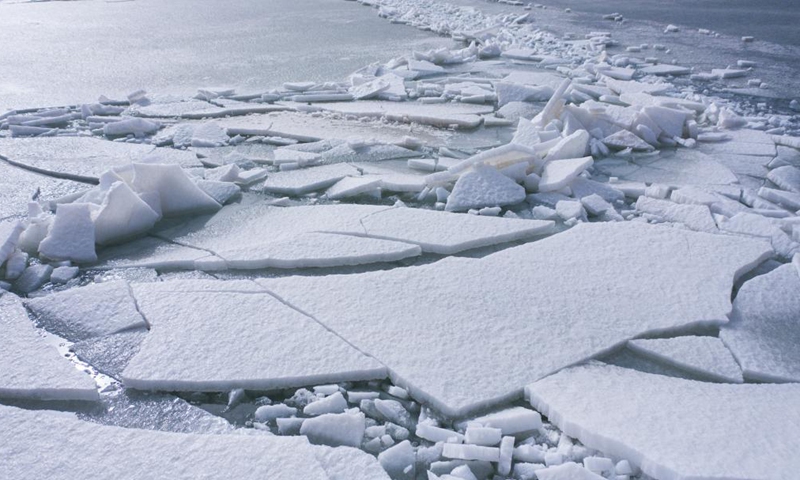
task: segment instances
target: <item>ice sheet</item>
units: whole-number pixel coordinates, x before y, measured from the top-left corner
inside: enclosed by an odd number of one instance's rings
[[[743,369],[745,378],[749,380],[771,382],[800,382],[800,357],[797,353],[800,340],[800,276],[794,265],[784,265],[769,273],[755,278],[745,283],[736,297],[730,323],[724,326],[720,332],[720,337],[731,350]]]
[[[26,300],[25,304],[34,315],[39,323],[49,331],[73,342],[115,333],[128,329],[145,328],[146,323],[137,310],[126,281],[111,281],[92,284]]]
[[[267,435],[212,435],[171,433],[106,426],[80,420],[70,413],[47,411],[30,411],[0,405],[0,446],[0,472],[8,478],[49,478],[55,476],[71,478],[90,478],[98,475],[98,470],[102,468],[102,475],[122,479],[136,479],[141,477],[187,479],[200,477],[226,479],[233,477],[243,479],[292,479],[327,480],[328,476],[317,460],[313,449],[303,437],[290,438]],[[43,456],[40,452],[50,452]]]
[[[770,248],[762,242],[639,224],[616,223],[583,225],[534,243],[509,249],[480,259],[449,258],[430,265],[363,274],[257,280],[290,304],[306,312],[362,350],[373,355],[388,367],[394,381],[447,415],[456,416],[518,396],[523,385],[573,363],[610,350],[636,335],[693,326],[723,324],[730,309],[730,293],[734,278],[766,259]]]
[[[662,480],[737,478],[756,478],[793,479],[800,465],[800,459],[794,454],[800,446],[797,434],[800,423],[800,409],[796,408],[800,385],[741,385],[706,383],[644,373],[599,363],[592,363],[563,371],[526,387],[526,396],[534,407],[545,415],[566,434],[608,455],[619,456],[639,465],[645,474]]]
[[[80,371],[68,360],[62,356],[54,346],[48,344],[34,328],[19,298],[9,293],[0,295],[0,326],[3,332],[4,353],[0,370],[0,397],[45,400],[71,400],[94,401],[99,399],[95,384],[89,375]],[[8,455],[0,455],[0,460],[6,458]]]
[[[135,298],[143,315],[151,325],[151,330],[136,354],[121,375],[126,386],[142,390],[191,391],[228,391],[235,388],[265,390],[346,381],[378,379],[386,376],[385,366],[366,356],[310,318],[286,306],[269,294],[257,291],[255,284],[244,292],[238,282],[175,281],[132,285]]]
[[[683,336],[666,339],[646,339],[632,340],[628,342],[628,348],[640,354],[682,369],[686,370],[699,376],[722,382],[733,383],[743,383],[742,371],[732,354],[719,338],[703,336]]]

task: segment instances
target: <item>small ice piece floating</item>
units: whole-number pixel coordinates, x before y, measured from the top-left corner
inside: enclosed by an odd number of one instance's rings
[[[766,259],[771,252],[766,242],[631,223],[581,224],[566,232],[529,244],[509,249],[480,259],[448,258],[430,265],[361,274],[257,280],[287,303],[302,310],[387,366],[394,382],[447,415],[456,417],[518,397],[526,384],[582,360],[611,350],[632,338],[648,333],[724,324],[731,309],[730,295],[734,279]]]
[[[734,383],[743,383],[743,378],[741,369],[731,353],[718,337],[684,336],[667,339],[646,339],[632,340],[628,342],[628,348],[644,356],[690,372],[698,376],[721,382]]]
[[[224,434],[216,435],[163,432],[107,426],[80,420],[70,413],[49,411],[31,411],[0,405],[0,465],[0,472],[7,478],[51,478],[55,471],[60,478],[91,478],[97,476],[100,467],[103,475],[119,479],[158,478],[189,479],[193,478],[226,479],[233,477],[238,479],[313,480],[329,480],[327,455],[319,456],[320,452],[303,437],[281,437],[270,435],[246,435]],[[378,463],[366,454],[359,454],[359,462]],[[45,451],[50,453],[44,457],[40,454]]]
[[[14,165],[47,175],[89,183],[97,183],[101,175],[111,168],[156,159],[160,163],[169,163],[187,167],[197,167],[201,164],[193,152],[174,149],[155,148],[151,145],[113,142],[90,137],[47,137],[43,138],[28,138],[0,139],[0,154]]]
[[[569,368],[526,387],[526,399],[566,434],[608,455],[623,457],[638,465],[645,474],[663,480],[738,478],[795,479],[800,468],[800,458],[796,454],[800,446],[800,411],[797,407],[800,385],[730,384],[707,383],[639,372],[596,362],[587,365]]]
[[[363,354],[307,316],[285,305],[256,284],[248,281],[223,282],[198,280],[135,284],[131,286],[139,309],[151,325],[151,329],[137,353],[122,373],[125,386],[141,390],[182,391],[227,391],[237,388],[265,390],[335,382],[379,379],[386,377],[386,368],[374,359]]]
[[[423,252],[450,254],[468,249],[527,239],[551,233],[553,222],[481,217],[417,209],[361,205],[331,205],[288,207],[274,207],[257,203],[250,205],[233,205],[225,207],[213,217],[194,219],[184,224],[158,233],[160,237],[178,244],[213,253],[218,258],[201,258],[188,268],[213,269],[243,269],[329,267],[395,261],[419,255]]]
[[[84,287],[70,289],[48,295],[27,299],[24,303],[36,317],[38,322],[44,325],[47,330],[73,342],[116,333],[121,331],[146,327],[146,322],[139,313],[127,283],[122,280],[92,284]]]
[[[56,348],[45,341],[35,330],[19,298],[9,293],[0,295],[0,329],[3,339],[4,351],[0,365],[0,397],[7,398],[45,400],[66,400],[95,401],[100,399],[95,384],[90,376],[80,371],[58,352]],[[18,440],[11,440],[12,435],[4,445],[14,445]],[[7,428],[2,428],[0,436],[8,434]],[[0,460],[14,457],[9,455],[2,454]],[[17,478],[14,474],[8,478]],[[0,473],[5,471],[0,467]]]
[[[746,283],[739,291],[735,300],[730,323],[721,328],[720,337],[731,350],[741,365],[746,379],[755,381],[774,382],[800,382],[800,355],[798,351],[800,344],[800,274],[794,265],[788,264],[780,267],[767,274],[754,278]]]

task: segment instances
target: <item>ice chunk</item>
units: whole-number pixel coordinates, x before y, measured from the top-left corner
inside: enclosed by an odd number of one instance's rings
[[[524,188],[492,167],[484,166],[465,173],[460,176],[447,200],[446,211],[464,211],[475,208],[502,206],[517,204],[525,200],[526,193]]]
[[[800,382],[800,358],[795,354],[800,337],[800,299],[797,294],[800,284],[800,275],[793,265],[784,265],[769,273],[750,280],[740,289],[735,301],[730,323],[721,328],[720,337],[731,350],[743,369],[745,378],[756,381],[773,382]]]
[[[92,284],[84,287],[74,288],[44,296],[28,299],[25,304],[47,330],[73,342],[99,336],[116,333],[123,330],[146,327],[146,322],[139,313],[127,283],[122,280]]]
[[[378,461],[371,455],[358,449],[346,447],[333,448],[325,446],[315,446],[314,451],[317,459],[328,476],[328,480],[390,480],[389,476]]]
[[[142,196],[153,196],[156,200],[158,206],[154,210],[166,216],[172,216],[211,212],[221,209],[221,205],[200,189],[178,165],[168,164],[148,164],[134,163],[132,167],[133,175],[131,186],[135,192]]]
[[[642,138],[627,130],[621,130],[604,138],[603,143],[612,148],[621,150],[629,148],[636,151],[649,151],[653,150],[653,146],[643,140]]]
[[[659,64],[642,68],[638,71],[648,75],[657,75],[661,76],[672,75],[672,76],[687,75],[692,72],[691,68],[668,64]]]
[[[503,82],[498,82],[494,84],[497,95],[499,108],[512,102],[540,102],[549,100],[554,92],[553,88],[546,86],[534,86],[515,83]]]
[[[344,177],[328,189],[325,194],[330,200],[335,200],[357,196],[364,193],[374,192],[381,186],[381,178],[374,176],[364,176],[362,177]]]
[[[768,188],[769,187],[761,187],[758,192],[758,194],[761,198],[794,211],[800,210],[800,193],[788,192],[780,190]]]
[[[435,443],[440,442],[463,443],[465,438],[463,434],[450,430],[423,423],[419,423],[416,428],[415,434],[421,438]],[[482,443],[482,445],[494,445],[500,442],[498,438],[498,441],[493,444]],[[467,442],[477,444],[479,442]]]
[[[267,423],[283,418],[288,418],[296,415],[297,409],[284,404],[277,404],[275,405],[261,405],[254,413],[254,419],[258,422]]]
[[[361,173],[350,164],[335,164],[276,173],[269,176],[264,184],[263,189],[268,192],[290,195],[300,195],[327,188],[348,176],[357,176]]]
[[[636,203],[636,209],[640,212],[658,216],[666,221],[671,222],[680,223],[692,230],[711,233],[718,231],[714,220],[708,207],[704,205],[678,204],[666,200],[662,200],[641,196]]]
[[[798,245],[776,224],[770,219],[754,213],[738,213],[731,218],[720,222],[719,228],[724,231],[737,234],[761,238],[770,242],[775,252],[779,255],[787,259],[791,258],[798,250]]]
[[[78,204],[64,204],[58,205],[54,222],[50,227],[47,235],[39,245],[39,253],[50,260],[61,261],[69,260],[75,263],[91,263],[97,260],[95,249],[95,227],[91,217],[90,204],[76,203]]]
[[[300,429],[300,434],[306,436],[311,443],[320,444],[336,447],[341,446],[360,447],[364,434],[366,428],[365,417],[363,413],[342,413],[336,414],[330,413],[307,419],[303,423]]]
[[[133,293],[140,310],[151,326],[151,331],[122,376],[126,386],[146,390],[155,389],[171,391],[228,391],[235,388],[263,390],[350,380],[366,380],[386,377],[385,368],[373,359],[364,355],[308,317],[290,308],[252,284],[245,294],[238,284],[229,285],[224,282],[177,281],[151,284],[132,284]]]
[[[25,229],[22,223],[15,221],[4,221],[0,223],[0,267],[4,264],[14,252],[21,234]]]
[[[155,133],[161,128],[159,123],[140,118],[132,117],[128,117],[121,120],[105,124],[103,127],[103,134],[108,137],[117,137],[129,135],[133,135],[138,138]]]
[[[473,424],[467,426],[464,438],[465,443],[487,446],[495,446],[501,442],[502,436],[502,430],[498,428],[477,426]]]
[[[227,182],[223,182],[207,180],[197,180],[197,186],[222,206],[226,204],[241,193],[241,188],[235,184]]]
[[[527,387],[526,394],[532,404],[568,435],[579,440],[588,447],[597,449],[609,455],[623,457],[640,466],[645,475],[666,480],[686,478],[706,479],[727,478],[761,478],[792,479],[800,466],[800,459],[792,453],[797,449],[797,432],[800,427],[800,410],[795,408],[800,389],[800,385],[744,385],[707,383],[644,373],[598,363],[591,364],[562,371]],[[695,441],[685,442],[688,434]]]
[[[592,356],[606,352],[643,333],[726,323],[733,280],[768,257],[770,249],[764,242],[640,224],[619,223],[581,224],[563,233],[527,245],[511,248],[479,259],[448,258],[429,265],[353,275],[260,279],[256,281],[295,307],[301,309],[387,366],[394,381],[417,399],[427,401],[447,415],[458,416],[519,396],[520,385]],[[587,295],[599,285],[609,288],[603,296]],[[545,302],[529,288],[549,292],[550,301]],[[530,345],[537,344],[541,354],[534,357],[527,354]],[[575,252],[583,259],[590,259],[595,268],[587,269]],[[631,298],[655,298],[659,301],[631,302]],[[473,348],[476,336],[483,339],[482,348]],[[468,348],[469,356],[458,354]],[[404,295],[396,295],[401,285]]]
[[[326,110],[366,117],[383,118],[393,121],[405,123],[415,123],[446,128],[454,125],[460,128],[477,128],[481,122],[480,115],[493,113],[494,109],[492,106],[475,105],[463,103],[425,104],[415,102],[361,101],[359,102],[335,103],[324,104],[319,106]]]
[[[515,435],[540,429],[543,426],[541,416],[538,412],[522,407],[514,407],[489,414],[468,421],[473,422],[484,426],[484,427],[500,429],[503,436]]]
[[[770,171],[767,178],[781,189],[797,193],[800,193],[800,169],[796,168],[797,167],[787,165],[776,168]]]
[[[445,443],[443,447],[442,455],[447,458],[466,460],[473,460],[493,462],[498,462],[500,458],[500,449],[496,447],[490,447],[466,444]]]
[[[38,289],[48,282],[53,271],[53,267],[46,264],[35,264],[27,267],[13,285],[14,289],[25,294],[30,293]]]
[[[106,245],[129,239],[143,234],[150,230],[161,217],[146,203],[124,182],[119,182],[111,186],[100,210],[94,218],[95,234],[95,242],[100,245]]]
[[[58,470],[58,475],[68,478],[88,478],[98,475],[98,468],[102,468],[102,474],[123,480],[149,477],[226,479],[230,478],[290,480],[301,478],[311,480],[328,480],[328,476],[318,461],[313,449],[303,437],[290,438],[267,435],[214,435],[173,433],[100,425],[96,423],[79,420],[71,413],[48,411],[30,411],[0,405],[0,430],[4,445],[25,446],[11,450],[0,457],[0,470],[10,478],[49,478]],[[54,431],[69,433],[70,441],[60,445],[58,449],[52,449]],[[44,459],[39,452],[51,450],[50,454]],[[112,445],[125,445],[127,448],[111,448]]]
[[[316,416],[329,413],[343,413],[348,407],[347,402],[339,391],[322,399],[313,402],[307,405],[303,410],[303,414],[310,416]]]
[[[540,192],[552,192],[560,190],[568,185],[585,170],[593,165],[593,160],[591,156],[586,157],[568,159],[562,160],[554,160],[549,162],[544,166],[538,188]]]
[[[688,371],[697,375],[721,382],[736,383],[742,383],[743,381],[741,369],[731,353],[724,345],[720,339],[715,337],[687,336],[666,339],[645,339],[628,341],[628,347],[637,353]]]
[[[3,332],[4,353],[0,370],[0,397],[45,400],[70,400],[93,401],[100,399],[95,384],[91,377],[75,368],[70,361],[63,357],[54,346],[50,345],[38,334],[29,318],[19,298],[8,292],[0,296],[0,328]],[[0,462],[10,459],[8,454],[0,456]],[[0,471],[8,472],[9,465],[5,465]],[[7,427],[2,429],[3,435],[9,435]],[[0,418],[8,419],[8,415],[2,414]]]
[[[415,477],[414,467],[416,460],[415,452],[410,442],[405,440],[379,454],[378,459],[385,471],[394,479],[410,479]]]

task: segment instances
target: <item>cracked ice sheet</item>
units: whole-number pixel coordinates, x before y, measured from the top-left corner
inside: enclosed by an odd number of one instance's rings
[[[480,125],[481,119],[479,115],[494,113],[494,105],[479,105],[459,103],[425,104],[415,102],[360,101],[358,102],[330,103],[317,105],[323,109],[329,111],[345,114],[388,119],[394,121],[406,123],[416,123],[438,127],[447,127],[451,125],[457,125],[461,128],[474,128]]]
[[[646,339],[632,340],[628,342],[628,348],[635,352],[647,357],[687,371],[698,376],[720,382],[735,383],[742,383],[743,381],[741,369],[732,355],[719,338],[699,336],[682,336],[668,339]]]
[[[755,278],[745,283],[739,291],[735,300],[730,323],[721,328],[720,337],[729,348],[742,366],[745,378],[750,380],[770,382],[800,382],[800,357],[798,350],[800,343],[800,277],[794,265],[786,264],[767,274]]]
[[[0,328],[4,352],[0,361],[0,397],[45,400],[71,400],[94,401],[99,399],[95,383],[89,375],[78,370],[70,361],[65,358],[36,331],[19,298],[9,293],[0,296]]]
[[[762,262],[771,252],[763,242],[640,224],[585,224],[541,241],[509,249],[480,259],[448,258],[433,264],[364,274],[257,280],[289,304],[305,312],[387,366],[395,382],[449,416],[459,416],[520,396],[523,386],[567,366],[609,351],[631,338],[642,334],[726,323],[734,278]]]
[[[425,252],[452,254],[462,250],[531,238],[551,232],[552,222],[494,219],[486,221],[480,217],[414,209],[350,204],[289,207],[274,207],[257,203],[250,205],[233,205],[225,207],[212,218],[198,218],[157,234],[176,243],[212,252],[224,260],[228,267],[237,269],[326,267],[395,261]],[[202,261],[195,264],[199,269],[208,266]]]
[[[127,387],[143,390],[184,391],[228,391],[235,388],[266,390],[336,382],[381,379],[386,377],[386,368],[374,359],[363,354],[310,318],[285,305],[254,283],[243,281],[176,281],[131,285],[134,295],[142,313],[151,325],[151,329],[137,353],[122,373],[123,382]]]
[[[49,411],[30,411],[0,405],[0,477],[9,478],[95,478],[100,471],[103,477],[121,479],[157,478],[188,479],[196,478],[293,480],[299,478],[311,480],[328,480],[327,475],[317,459],[313,448],[304,437],[280,437],[269,435],[213,435],[161,432],[100,425],[80,420],[70,413]]]
[[[8,164],[0,159],[0,219],[12,216],[21,216],[27,214],[27,206],[34,194],[38,191],[40,200],[51,200],[85,191],[90,187],[84,184],[68,180],[58,179],[35,173]]]
[[[131,329],[146,327],[146,323],[137,310],[126,281],[112,281],[93,284],[78,288],[73,288],[43,296],[26,300],[25,304],[46,329],[70,341],[78,341]]]
[[[645,157],[629,162],[612,158],[595,162],[595,167],[604,174],[618,177],[625,180],[661,184],[674,186],[695,185],[720,185],[737,183],[738,179],[732,171],[709,156],[694,150],[683,149],[673,152],[662,152],[658,157]]]
[[[225,263],[224,261],[204,250],[176,244],[154,237],[148,236],[125,244],[104,249],[98,253],[98,263],[91,267],[103,270],[110,270],[118,268],[136,268],[177,269],[189,270],[195,268],[196,263],[202,263],[208,265]]]
[[[112,168],[129,164],[133,162],[156,163],[174,163],[184,167],[197,167],[202,166],[193,152],[167,148],[157,148],[150,145],[115,142],[89,137],[48,137],[44,138],[0,138],[0,153],[11,161],[46,174],[91,183],[96,183],[101,174]]]
[[[223,118],[218,120],[218,124],[227,129],[230,135],[242,134],[285,137],[298,139],[305,142],[327,139],[372,140],[389,144],[402,144],[404,137],[411,135],[430,147],[444,146],[452,137],[458,135],[451,132],[444,132],[428,127],[414,128],[413,132],[406,126],[387,125],[380,122],[364,122],[352,120],[317,117],[302,113],[288,112],[281,112],[264,115],[251,115],[244,117]]]
[[[664,480],[737,478],[742,479],[795,479],[800,468],[800,457],[796,454],[800,446],[800,411],[797,407],[800,385],[743,385],[707,383],[649,374],[596,362],[568,369],[526,387],[526,396],[532,405],[565,433],[587,446],[637,463],[648,476]]]

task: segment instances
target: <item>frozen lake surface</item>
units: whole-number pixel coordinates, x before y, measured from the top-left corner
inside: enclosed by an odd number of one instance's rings
[[[160,94],[189,94],[202,87],[235,87],[242,92],[267,90],[288,81],[314,80],[339,80],[358,68],[405,53],[414,48],[425,49],[452,44],[449,40],[405,26],[391,27],[377,16],[373,9],[340,0],[188,0],[111,2],[88,0],[84,1],[27,3],[0,2],[0,109],[54,106],[96,101],[100,94],[116,99],[141,88]]]

